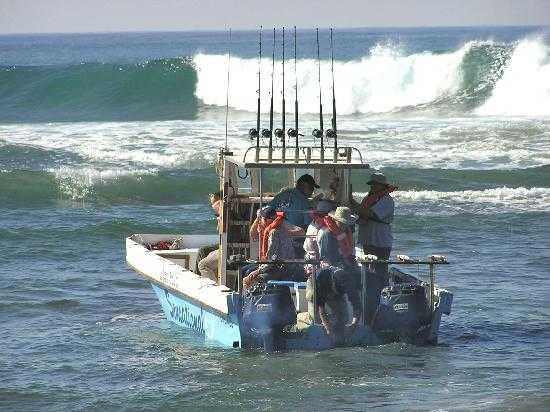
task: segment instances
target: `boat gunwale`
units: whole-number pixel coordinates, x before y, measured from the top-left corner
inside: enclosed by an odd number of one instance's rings
[[[153,278],[142,271],[127,261],[127,265],[133,270],[140,276],[160,287],[167,290],[183,299],[187,299],[193,304],[199,306],[217,316],[222,317],[225,321],[230,321],[232,313],[225,313],[195,298],[190,296],[183,292],[163,283],[158,280]],[[235,291],[230,290],[221,293],[226,293],[227,295],[236,293]]]

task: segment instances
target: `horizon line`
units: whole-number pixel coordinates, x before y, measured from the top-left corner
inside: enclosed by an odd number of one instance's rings
[[[195,32],[202,33],[211,32],[209,33],[225,32],[230,29],[234,32],[255,32],[260,28],[234,28],[229,26],[225,28],[212,28],[169,30],[156,29],[138,30],[122,30],[90,31],[74,32],[70,31],[32,32],[0,32],[0,36],[35,35],[65,35],[74,34],[78,35],[99,34],[129,34],[152,33],[190,33]],[[432,26],[386,26],[382,25],[378,26],[358,26],[354,27],[332,26],[320,26],[318,27],[312,26],[308,28],[297,28],[297,31],[307,31],[316,29],[327,30],[331,28],[341,30],[386,29],[438,29],[485,28],[550,28],[550,24],[529,24],[519,25],[497,24],[487,24],[483,25],[444,25],[440,26],[436,25]],[[288,28],[295,26],[277,26]]]

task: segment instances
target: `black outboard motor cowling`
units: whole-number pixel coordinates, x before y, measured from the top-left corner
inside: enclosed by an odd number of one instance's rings
[[[249,291],[243,297],[242,329],[241,329],[244,346],[262,348],[267,351],[283,349],[283,342],[281,338],[281,333],[284,327],[296,324],[297,317],[295,307],[290,294],[288,286],[277,285],[262,283],[258,283]]]
[[[430,308],[426,296],[426,291],[423,285],[416,284],[397,284],[383,288],[381,293],[380,302],[372,323],[374,331],[386,341],[401,341],[416,344],[421,344],[425,342],[429,326],[431,322],[431,317]]]

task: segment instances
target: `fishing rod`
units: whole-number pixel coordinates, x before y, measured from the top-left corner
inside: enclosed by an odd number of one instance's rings
[[[230,70],[231,56],[232,34],[232,30],[230,27],[229,32],[229,42],[228,59],[227,78],[226,99],[226,103],[225,126],[225,145],[224,152],[228,153],[228,122],[229,102],[229,98],[230,76]]]
[[[262,46],[262,31],[263,27],[260,25],[259,36],[259,46],[258,69],[258,87],[257,94],[258,92],[257,105],[257,121],[256,128],[249,129],[249,136],[251,140],[256,139],[256,157],[260,156],[259,155],[259,146],[260,114],[261,80],[261,68]]]
[[[289,128],[287,132],[288,136],[295,138],[295,158],[297,162],[299,155],[299,141],[298,143],[299,136],[304,136],[299,133],[299,128],[298,97],[297,74],[297,41],[296,26],[294,26],[294,61],[295,83],[295,90],[294,119],[295,121],[294,128]]]
[[[334,139],[334,161],[336,162],[338,159],[338,149],[337,136],[336,113],[335,85],[334,74],[334,60],[333,37],[333,30],[331,27],[330,32],[330,38],[331,60],[332,88],[332,129],[328,129],[326,132],[327,139],[331,138]]]
[[[320,138],[320,145],[321,149],[320,154],[321,162],[325,161],[324,160],[324,150],[323,127],[323,115],[322,100],[321,77],[320,49],[319,46],[319,30],[317,27],[316,32],[317,55],[318,63],[318,72],[319,94],[319,106],[320,124],[320,128],[312,130],[312,135],[316,138]]]
[[[274,81],[274,68],[275,46],[275,40],[276,30],[277,29],[273,28],[273,39],[272,62],[271,88],[270,115],[270,122],[269,129],[262,129],[262,137],[269,138],[269,157],[271,158],[273,143],[272,139],[273,135],[273,103]]]
[[[285,135],[286,127],[285,116],[286,112],[285,91],[285,26],[282,29],[282,128],[277,128],[274,133],[277,137],[281,139],[282,143],[282,158],[284,162],[286,155],[286,146]]]

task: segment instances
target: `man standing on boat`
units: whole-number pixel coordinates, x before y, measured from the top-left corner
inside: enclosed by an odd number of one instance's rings
[[[352,329],[357,325],[361,315],[361,302],[359,294],[359,276],[358,269],[354,254],[354,244],[351,229],[358,218],[351,214],[351,209],[347,207],[339,207],[334,211],[330,212],[324,219],[324,226],[319,232],[317,238],[321,263],[321,269],[317,274],[315,279],[316,289],[316,303],[321,321],[327,332],[338,343],[344,339],[345,326],[348,319],[347,300],[352,304],[353,312],[353,318],[348,327]],[[327,304],[330,308],[332,316],[328,316],[326,309]]]
[[[276,195],[270,203],[274,209],[286,212],[286,220],[291,224],[300,227],[305,231],[311,222],[311,218],[308,212],[311,208],[309,197],[311,197],[315,189],[320,187],[315,181],[313,177],[308,174],[303,174],[296,182],[295,187],[284,190]]]
[[[394,201],[390,194],[398,188],[388,184],[386,176],[381,173],[373,173],[367,183],[372,188],[360,204],[352,198],[350,200],[350,208],[360,216],[359,227],[358,241],[362,246],[364,253],[374,255],[381,259],[389,259],[392,247],[393,241],[391,226],[394,216]],[[375,265],[376,273],[387,274],[387,264],[379,264]]]
[[[302,229],[304,234],[311,222],[310,210],[312,209],[311,203],[309,199],[312,195],[315,189],[321,188],[310,174],[304,174],[297,180],[294,188],[290,188],[282,191],[275,196],[269,204],[277,210],[285,212],[287,222]],[[304,256],[303,245],[305,238],[303,235],[292,238],[295,251],[295,258],[301,258]]]

